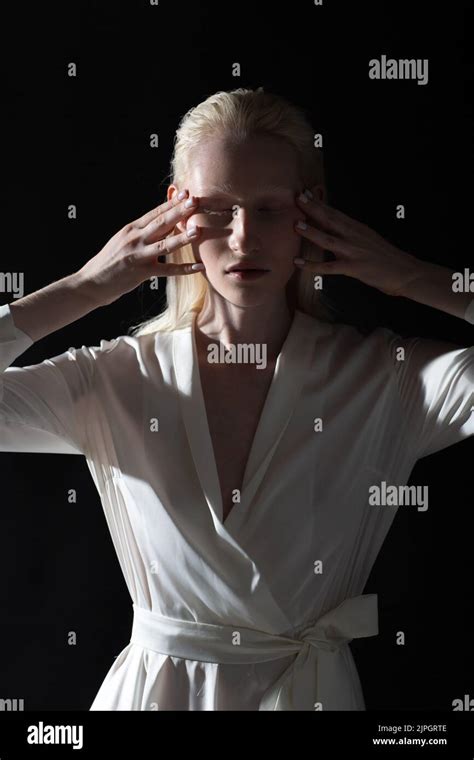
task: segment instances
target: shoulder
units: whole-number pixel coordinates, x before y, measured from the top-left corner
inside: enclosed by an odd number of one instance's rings
[[[299,312],[298,317],[305,334],[305,342],[309,349],[314,351],[315,362],[323,355],[329,358],[332,365],[341,365],[365,364],[374,368],[379,367],[388,367],[396,355],[397,348],[418,339],[405,339],[400,335],[388,328],[378,327],[368,332],[349,324],[324,322],[307,314]]]
[[[412,391],[417,387],[424,392],[439,388],[449,382],[452,386],[454,382],[469,384],[474,383],[474,347],[457,345],[453,343],[417,336],[404,336],[387,327],[378,327],[369,332],[365,332],[352,325],[340,323],[324,323],[304,314],[306,334],[314,362],[326,359],[331,376],[343,371],[352,382],[367,381],[376,378],[383,381],[394,382],[403,389],[410,387]]]
[[[109,371],[116,368],[123,372],[129,367],[135,366],[139,367],[165,358],[168,348],[171,344],[172,333],[157,333],[134,336],[124,334],[111,338],[104,338],[94,345],[83,345],[78,349],[69,349],[74,358],[93,365],[94,371]]]

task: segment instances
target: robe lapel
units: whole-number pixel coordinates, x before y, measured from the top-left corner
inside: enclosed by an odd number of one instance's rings
[[[229,521],[233,514],[243,514],[251,505],[281,439],[290,420],[305,379],[310,371],[309,362],[309,354],[306,350],[309,324],[307,320],[315,324],[313,320],[301,312],[296,310],[293,322],[276,362],[274,373],[252,444],[244,475],[241,498],[245,507],[241,510],[232,510],[229,516]]]
[[[290,419],[305,379],[310,371],[310,351],[306,350],[318,322],[297,309],[291,326],[276,362],[274,373],[251,447],[244,475],[241,496],[241,503],[233,508],[224,523],[222,500],[219,480],[207,418],[199,371],[194,333],[196,313],[191,326],[173,332],[173,359],[183,419],[190,447],[202,488],[216,527],[220,533],[223,525],[226,531],[237,528],[247,514]]]
[[[219,479],[208,424],[197,359],[197,353],[194,340],[194,321],[197,315],[193,315],[193,325],[173,332],[173,358],[177,387],[183,420],[191,452],[202,488],[215,525],[217,520],[222,522],[223,509]]]

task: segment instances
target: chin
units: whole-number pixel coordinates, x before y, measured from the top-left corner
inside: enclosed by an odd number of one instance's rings
[[[229,292],[227,290],[219,295],[234,306],[243,307],[255,307],[264,305],[267,300],[264,294],[260,294],[254,293],[252,294]]]
[[[262,306],[269,301],[274,302],[276,297],[285,298],[286,288],[286,282],[282,283],[280,288],[276,287],[274,281],[271,288],[267,281],[264,285],[262,280],[255,280],[251,282],[242,283],[237,280],[234,282],[225,277],[218,277],[214,283],[206,273],[206,278],[209,288],[225,300],[234,305],[241,307],[251,307]]]
[[[277,293],[266,290],[250,289],[225,288],[220,291],[220,296],[233,305],[243,308],[252,308],[265,306],[265,304],[275,303],[275,298],[280,297],[285,300],[285,288]]]

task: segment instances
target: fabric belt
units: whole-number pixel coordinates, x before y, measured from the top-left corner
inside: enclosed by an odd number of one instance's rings
[[[295,654],[295,658],[261,699],[259,710],[281,710],[314,709],[313,705],[318,702],[324,703],[325,691],[332,686],[324,681],[324,676],[334,671],[332,660],[341,655],[341,649],[353,639],[376,635],[378,631],[377,594],[370,594],[349,598],[308,626],[295,638],[270,633],[237,625],[219,625],[176,619],[133,605],[134,617],[130,642],[159,653],[185,659],[224,664],[248,664],[279,659]]]

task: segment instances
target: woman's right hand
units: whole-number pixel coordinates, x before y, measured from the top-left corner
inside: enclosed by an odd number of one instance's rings
[[[103,305],[111,304],[121,296],[137,287],[146,280],[154,276],[171,276],[193,274],[203,270],[203,265],[163,263],[158,262],[158,257],[168,255],[199,237],[200,228],[196,226],[196,235],[190,236],[191,229],[177,235],[168,235],[181,220],[185,220],[195,212],[199,205],[199,200],[194,197],[189,199],[186,190],[184,199],[178,199],[178,193],[170,200],[160,205],[136,220],[127,224],[114,235],[99,252],[82,267],[78,273],[92,290],[98,302]],[[187,202],[194,200],[194,205],[186,207]]]

